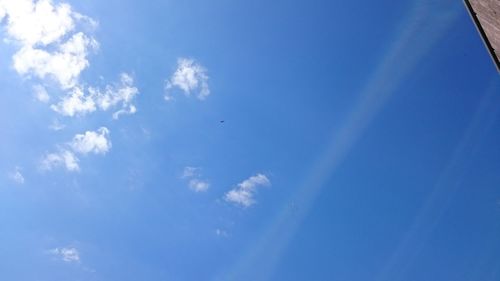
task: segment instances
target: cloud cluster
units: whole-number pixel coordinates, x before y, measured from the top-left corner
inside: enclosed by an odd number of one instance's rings
[[[54,80],[64,89],[73,88],[78,82],[80,73],[89,66],[88,57],[89,52],[98,48],[98,43],[93,37],[76,30],[77,25],[84,24],[95,26],[96,22],[89,18],[74,12],[67,3],[55,4],[50,0],[0,0],[0,20],[5,21],[7,41],[15,44],[20,47],[13,57],[13,67],[20,75],[37,77],[41,79],[50,78]]]
[[[68,263],[76,263],[80,262],[80,255],[78,249],[77,249],[73,247],[65,247],[61,248],[56,248],[49,250],[49,253],[58,259]]]
[[[42,170],[51,170],[58,167],[63,167],[70,171],[79,171],[79,160],[76,154],[85,155],[91,153],[104,155],[110,150],[112,145],[109,136],[109,129],[102,127],[95,131],[88,131],[82,134],[75,135],[71,142],[59,147],[58,151],[54,153],[49,153],[44,156],[41,162],[40,166]]]
[[[88,17],[75,12],[70,5],[65,3],[55,4],[50,0],[0,0],[0,23],[4,23],[7,37],[4,41],[18,46],[18,50],[13,56],[13,68],[22,76],[41,79],[42,81],[53,80],[65,93],[60,102],[51,106],[53,110],[62,115],[71,117],[84,115],[95,111],[99,109],[105,111],[112,108],[119,107],[113,114],[113,119],[118,119],[120,115],[136,113],[137,109],[131,102],[138,93],[131,75],[122,73],[119,82],[100,89],[93,87],[85,87],[80,80],[81,73],[90,65],[88,57],[91,52],[98,49],[99,43],[90,35],[82,30],[94,29],[97,25],[96,21]],[[51,99],[43,85],[39,85],[34,88],[36,98],[40,101],[46,103]]]
[[[238,184],[239,185],[225,194],[224,199],[228,202],[244,207],[248,207],[256,203],[254,197],[257,192],[257,188],[264,186],[270,186],[271,184],[269,179],[265,175],[261,174],[256,175],[251,177]]]
[[[182,178],[188,180],[188,187],[192,190],[196,192],[204,192],[208,190],[210,186],[209,182],[205,180],[200,179],[201,175],[200,170],[200,168],[192,167],[187,166],[189,167],[185,167],[183,173]]]
[[[186,96],[190,96],[195,92],[196,97],[202,101],[210,95],[210,90],[208,84],[208,79],[207,70],[193,59],[183,58],[179,58],[176,71],[172,74],[171,78],[166,81],[165,88],[165,100],[170,101],[172,98],[171,92],[173,88],[179,88]]]
[[[121,115],[134,114],[137,110],[133,102],[139,91],[134,85],[134,79],[128,74],[122,73],[118,82],[108,84],[102,88],[88,85],[93,85],[81,80],[81,73],[90,66],[89,55],[99,48],[99,44],[91,34],[97,26],[97,22],[90,18],[77,12],[67,3],[50,0],[0,0],[0,24],[3,28],[3,42],[15,47],[15,51],[12,57],[12,68],[21,76],[35,80],[36,85],[33,86],[34,98],[43,103],[51,103],[51,92],[61,93],[60,99],[50,106],[53,111],[67,117],[82,116],[99,110],[112,112],[113,119],[118,119]],[[106,154],[111,147],[108,128],[103,127],[95,131],[88,131],[82,134],[78,134],[69,142],[58,146],[55,152],[47,153],[43,158],[40,165],[43,170],[51,170],[57,167],[63,167],[69,171],[79,171],[79,155],[96,154]],[[63,129],[64,125],[57,120],[48,128],[55,131]],[[25,181],[20,172],[16,171],[12,179],[17,182]]]
[[[80,86],[72,88],[72,91],[62,98],[60,102],[51,106],[52,109],[62,115],[71,117],[80,115],[81,116],[95,111],[98,109],[105,111],[110,110],[108,109],[119,107],[119,110],[113,113],[113,118],[118,119],[123,114],[132,114],[137,111],[136,107],[132,104],[134,97],[139,93],[138,89],[134,86],[134,80],[129,74],[123,73],[120,76],[120,82],[112,85],[107,85],[104,90],[92,87],[84,88]]]

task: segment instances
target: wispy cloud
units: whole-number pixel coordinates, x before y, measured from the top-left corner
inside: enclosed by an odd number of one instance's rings
[[[113,119],[118,119],[120,115],[125,114],[133,114],[137,111],[135,106],[131,103],[135,97],[139,92],[137,88],[134,85],[134,80],[130,75],[126,73],[122,73],[120,76],[120,83],[116,85],[108,85],[104,91],[100,91],[91,87],[89,91],[95,95],[98,106],[103,110],[107,110],[120,104],[121,109],[117,111],[113,114]]]
[[[56,258],[63,261],[67,263],[79,263],[80,261],[80,254],[78,250],[74,247],[64,247],[62,248],[56,248],[49,250],[49,254],[50,254]]]
[[[218,228],[215,230],[215,234],[220,237],[227,238],[229,237],[229,235],[227,231],[223,229]]]
[[[48,171],[58,167],[65,167],[69,171],[79,171],[79,163],[78,165],[79,160],[74,153],[69,150],[60,148],[58,152],[53,153],[49,153],[44,156],[39,167],[43,170]]]
[[[173,99],[172,95],[172,91],[175,87],[179,89],[187,96],[191,96],[193,93],[198,99],[203,100],[210,95],[210,90],[208,84],[208,79],[209,79],[206,68],[201,65],[192,59],[184,58],[179,58],[177,68],[170,78],[166,81],[165,88],[165,100],[169,101]]]
[[[200,168],[188,166],[186,167],[185,167],[183,171],[182,178],[189,178],[198,177],[200,173]]]
[[[85,155],[91,153],[104,155],[110,150],[112,145],[109,136],[109,129],[102,127],[95,131],[87,131],[84,133],[75,135],[71,142],[59,146],[58,151],[54,153],[49,153],[44,156],[41,161],[40,166],[42,170],[48,171],[58,167],[63,167],[72,172],[79,171],[79,160],[76,154]]]
[[[45,87],[41,85],[35,85],[33,88],[34,93],[34,97],[39,101],[43,103],[48,103],[50,99],[50,97]]]
[[[201,169],[197,167],[194,167],[186,166],[183,171],[182,178],[188,180],[188,187],[192,190],[196,192],[204,192],[208,190],[210,186],[209,182],[201,179]]]
[[[270,180],[266,176],[262,174],[258,174],[251,177],[238,184],[236,187],[225,194],[224,199],[228,202],[244,207],[248,207],[256,203],[254,197],[257,192],[257,188],[264,186],[270,186],[271,184]]]
[[[194,191],[197,192],[203,192],[208,190],[210,185],[209,184],[207,181],[205,181],[197,179],[193,179],[189,181],[189,188]]]
[[[25,180],[25,179],[22,173],[21,174],[21,169],[20,167],[16,167],[13,171],[9,173],[9,178],[13,181],[18,184],[24,184]]]
[[[117,119],[124,114],[132,114],[137,111],[136,107],[132,103],[135,97],[139,92],[137,88],[135,87],[133,78],[129,74],[123,73],[120,76],[120,82],[106,86],[105,89],[101,89],[93,87],[89,87],[86,89],[82,87],[74,87],[71,92],[62,98],[60,102],[51,106],[52,109],[64,116],[71,116],[84,115],[95,111],[98,109],[105,111],[110,110],[108,109],[119,107],[120,109],[113,113],[113,118]]]
[[[52,123],[49,125],[49,129],[54,131],[58,131],[62,130],[67,126],[63,124],[57,119],[54,119]]]
[[[62,115],[67,116],[84,115],[91,112],[95,111],[96,107],[95,102],[91,96],[86,95],[84,91],[79,87],[74,87],[71,92],[66,95],[57,105],[52,105],[51,108]]]

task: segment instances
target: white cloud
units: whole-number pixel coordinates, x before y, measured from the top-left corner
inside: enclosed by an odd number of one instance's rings
[[[75,25],[73,13],[70,6],[66,3],[55,5],[49,0],[41,0],[37,1],[27,0],[0,0],[0,7],[8,17],[7,22],[7,33],[14,39],[25,45],[47,45],[56,41],[73,29]]]
[[[79,263],[80,261],[80,256],[79,252],[76,248],[72,247],[66,247],[62,248],[56,248],[49,250],[49,253],[61,260],[68,263]]]
[[[99,154],[105,154],[110,150],[112,145],[109,136],[109,129],[102,127],[95,131],[87,131],[82,134],[78,134],[73,137],[72,141],[59,147],[58,152],[54,153],[49,153],[44,156],[39,167],[43,170],[51,170],[57,167],[64,167],[69,171],[79,171],[79,159],[75,154],[85,155],[90,153]]]
[[[118,119],[121,114],[132,114],[136,112],[136,108],[132,103],[135,96],[139,93],[138,89],[134,86],[133,78],[128,74],[122,73],[120,77],[120,83],[106,86],[104,90],[92,87],[88,87],[88,91],[80,87],[74,87],[71,92],[64,96],[59,103],[51,106],[52,109],[62,115],[71,117],[79,115],[84,115],[95,111],[98,109],[105,111],[118,106],[122,108],[112,114],[114,119]]]
[[[184,168],[182,176],[183,179],[189,179],[188,183],[188,187],[192,190],[196,192],[204,192],[208,190],[210,186],[209,182],[205,180],[200,179],[201,175],[201,169],[197,167],[194,167],[188,166]]]
[[[105,111],[120,104],[121,109],[117,111],[113,114],[113,119],[118,119],[120,115],[125,114],[134,114],[136,111],[136,107],[131,103],[135,97],[139,92],[137,88],[134,85],[134,80],[129,74],[123,73],[120,76],[120,83],[114,86],[108,85],[104,91],[99,90],[94,88],[88,88],[91,95],[95,97],[96,103],[101,110]]]
[[[10,173],[9,174],[9,178],[13,181],[18,184],[24,184],[25,180],[25,179],[21,172],[21,168],[20,167],[16,167],[14,171]]]
[[[73,12],[71,6],[65,3],[59,4],[53,4],[51,0],[0,0],[0,15],[7,16],[5,21],[7,41],[19,45],[19,50],[13,55],[13,68],[21,75],[34,76],[41,79],[50,78],[56,80],[63,89],[73,88],[77,84],[81,72],[89,66],[87,58],[89,51],[97,49],[98,43],[92,37],[80,32],[74,31],[78,22],[86,22],[94,27],[95,21],[83,15]]]
[[[189,188],[194,191],[197,192],[203,192],[207,191],[210,185],[209,184],[207,181],[205,181],[197,179],[193,179],[189,181]]]
[[[102,127],[95,131],[88,131],[83,134],[77,134],[73,139],[70,145],[74,152],[81,154],[87,154],[91,152],[97,154],[106,154],[111,147],[111,141],[108,139],[109,135],[109,131],[106,127]]]
[[[56,153],[50,153],[45,155],[42,160],[40,166],[42,170],[46,170],[48,171],[61,166],[65,167],[69,171],[79,171],[78,158],[74,154],[74,153],[66,149],[61,149]]]
[[[37,100],[43,103],[45,103],[49,102],[50,98],[50,97],[47,91],[44,86],[40,85],[36,85],[33,87],[34,93],[34,95]]]
[[[178,58],[178,65],[176,70],[173,74],[170,79],[166,81],[165,90],[166,92],[164,98],[168,101],[172,100],[171,90],[176,87],[183,91],[186,96],[190,96],[192,92],[196,92],[196,97],[201,100],[204,100],[210,93],[208,82],[209,78],[207,74],[207,70],[201,65],[192,59],[182,58]]]
[[[4,6],[3,8],[3,4],[0,4],[0,22],[2,21],[5,16],[5,12],[6,13]]]
[[[71,93],[69,93],[56,105],[51,105],[51,108],[62,115],[67,116],[84,115],[84,114],[92,112],[96,110],[96,105],[94,100],[92,96],[86,95],[82,89],[78,87],[73,88]]]
[[[96,49],[98,45],[96,41],[79,32],[75,34],[66,42],[59,45],[57,51],[49,51],[31,46],[23,46],[13,57],[13,62],[14,68],[20,75],[32,75],[42,79],[49,77],[56,80],[63,89],[69,89],[77,85],[80,73],[90,65],[87,59],[89,50]]]
[[[238,184],[237,187],[231,190],[225,194],[224,199],[228,202],[245,207],[248,207],[256,203],[254,197],[257,191],[257,188],[261,186],[268,186],[271,184],[269,180],[265,175],[261,174],[256,175],[251,177]]]
[[[98,49],[99,44],[91,35],[87,34],[89,29],[84,26],[89,26],[91,30],[97,27],[97,21],[74,11],[70,5],[65,3],[55,4],[50,0],[0,0],[0,24],[5,24],[6,36],[4,41],[18,46],[18,50],[13,56],[13,67],[19,75],[42,80],[54,80],[60,88],[66,92],[60,102],[51,106],[53,110],[65,116],[79,116],[96,111],[98,109],[105,111],[109,109],[118,107],[112,117],[117,120],[121,115],[134,113],[138,110],[132,102],[138,91],[131,76],[125,73],[121,74],[119,83],[109,85],[103,90],[91,87],[86,88],[80,80],[81,73],[90,66],[88,58],[90,52]],[[50,97],[41,87],[35,88],[35,97],[42,102],[48,102]]]

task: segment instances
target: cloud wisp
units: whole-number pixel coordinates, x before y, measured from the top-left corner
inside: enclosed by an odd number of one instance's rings
[[[182,176],[183,179],[188,180],[188,188],[196,192],[205,192],[209,189],[210,185],[208,181],[204,180],[201,179],[201,170],[200,168],[187,166],[184,169]]]
[[[78,250],[74,247],[65,247],[61,248],[55,248],[48,251],[52,256],[58,259],[67,263],[79,263],[81,259],[80,258],[80,254]]]
[[[10,180],[11,180],[17,184],[21,185],[25,183],[25,179],[22,173],[21,174],[21,169],[20,167],[16,167],[9,175]]]
[[[66,126],[66,125],[61,123],[58,119],[54,119],[50,125],[48,127],[50,130],[57,131],[63,130]]]
[[[33,87],[34,95],[35,99],[43,103],[48,103],[50,100],[50,96],[47,91],[45,87],[41,85],[36,85]]]
[[[196,192],[203,192],[208,190],[210,185],[209,184],[207,181],[205,181],[197,179],[191,179],[188,185],[190,189]]]
[[[71,117],[76,116],[82,116],[95,111],[98,109],[104,111],[117,107],[121,108],[113,113],[113,119],[118,119],[122,115],[135,113],[137,110],[134,104],[132,103],[135,97],[139,92],[138,88],[134,86],[134,80],[128,73],[122,73],[120,76],[120,82],[110,85],[108,85],[103,89],[92,87],[85,88],[80,86],[78,87],[74,87],[70,93],[63,97],[59,103],[51,105],[51,108],[58,113],[62,115]]]
[[[112,146],[110,138],[110,133],[108,129],[104,127],[102,127],[95,131],[87,131],[84,133],[75,135],[71,142],[65,144],[60,146],[59,147],[57,152],[46,154],[42,159],[40,165],[41,170],[48,171],[58,167],[64,167],[68,171],[74,172],[80,170],[77,154],[86,155],[90,153],[104,155],[110,150]]]
[[[271,184],[270,180],[264,175],[259,173],[245,180],[240,183],[236,187],[229,191],[224,195],[224,200],[226,201],[242,207],[250,207],[256,203],[255,196],[259,187],[270,186]]]
[[[180,89],[185,96],[189,97],[194,94],[199,100],[205,100],[210,94],[210,90],[208,84],[208,79],[209,79],[206,68],[194,60],[186,58],[179,58],[177,64],[177,68],[170,78],[165,82],[165,95],[164,97],[167,102],[173,100],[172,91],[175,88]]]
[[[67,170],[72,172],[81,170],[78,164],[79,160],[71,150],[60,148],[57,152],[53,153],[49,153],[44,156],[40,164],[40,168],[45,171],[49,171],[55,168],[59,167],[63,167]]]

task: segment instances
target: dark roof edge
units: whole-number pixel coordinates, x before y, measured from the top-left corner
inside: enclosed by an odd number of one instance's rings
[[[500,73],[500,63],[499,58],[495,55],[495,50],[491,44],[478,18],[476,13],[474,11],[472,6],[469,1],[470,0],[464,0],[464,2],[469,12],[469,13],[475,24],[477,29],[481,36],[483,41],[489,52],[496,66],[498,72]]]

